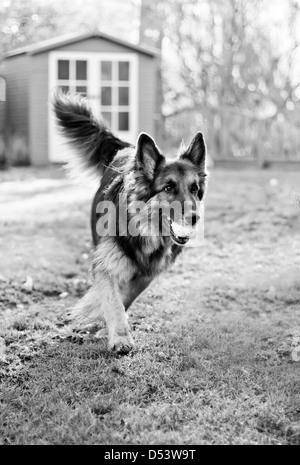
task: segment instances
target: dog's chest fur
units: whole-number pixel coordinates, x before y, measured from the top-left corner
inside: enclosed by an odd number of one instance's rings
[[[123,250],[115,239],[116,238],[106,237],[99,241],[99,242],[95,247],[93,262],[95,273],[98,270],[104,269],[109,272],[109,274],[115,277],[119,283],[128,282],[137,277],[154,277],[163,271],[165,271],[174,261],[174,251],[172,251],[172,246],[161,248],[154,253],[147,255],[140,251],[136,251],[136,258],[134,259],[129,257],[127,253]]]

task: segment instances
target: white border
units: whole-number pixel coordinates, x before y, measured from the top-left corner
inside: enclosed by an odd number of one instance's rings
[[[54,91],[57,85],[57,64],[59,59],[72,60],[87,60],[87,69],[89,80],[86,82],[88,94],[95,95],[99,94],[99,87],[101,83],[100,68],[99,61],[128,61],[131,63],[129,80],[130,96],[131,101],[129,106],[130,120],[130,131],[114,131],[114,133],[122,139],[135,144],[138,133],[138,94],[139,90],[138,73],[138,57],[137,53],[123,53],[101,52],[86,52],[64,51],[54,51],[49,53],[48,64],[48,93],[49,97],[48,126],[48,157],[50,162],[57,162],[62,161],[55,150],[54,138],[57,137],[56,131],[56,125],[52,109],[51,100]]]

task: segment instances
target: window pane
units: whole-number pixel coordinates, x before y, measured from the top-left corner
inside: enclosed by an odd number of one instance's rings
[[[128,131],[129,129],[129,113],[127,112],[119,112],[118,117],[119,122],[118,127],[119,125],[119,130],[124,131]]]
[[[87,87],[85,86],[76,86],[76,92],[81,94],[85,96],[86,96],[87,91]]]
[[[129,81],[129,62],[120,62],[118,63],[119,71],[119,80],[125,81]]]
[[[102,118],[106,124],[110,127],[111,127],[112,117],[112,116],[111,112],[102,112]]]
[[[60,90],[64,93],[70,92],[69,91],[69,86],[61,85],[63,86],[58,86]]]
[[[119,105],[129,105],[129,88],[127,87],[119,87]]]
[[[87,62],[85,61],[76,61],[76,79],[79,80],[86,80],[87,78]]]
[[[112,62],[108,61],[103,61],[101,64],[101,76],[102,80],[112,81]]]
[[[110,87],[102,87],[101,92],[101,102],[102,106],[104,106],[108,105],[108,106],[112,104],[112,88]]]
[[[69,79],[69,60],[58,60],[58,79]]]

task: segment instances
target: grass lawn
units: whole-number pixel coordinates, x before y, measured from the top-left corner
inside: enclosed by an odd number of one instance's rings
[[[205,241],[202,248],[187,249],[172,269],[158,278],[128,312],[137,348],[126,357],[116,357],[107,351],[105,341],[93,338],[93,330],[72,337],[64,320],[65,312],[87,288],[89,261],[89,211],[93,189],[69,183],[58,171],[49,172],[21,169],[0,173],[0,418],[0,444],[300,444],[300,360],[300,308],[300,206],[292,197],[299,189],[299,173],[212,171],[206,203]]]

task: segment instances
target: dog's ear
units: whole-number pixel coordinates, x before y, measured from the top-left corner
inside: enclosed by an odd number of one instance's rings
[[[137,168],[142,169],[148,179],[153,179],[155,171],[159,163],[165,158],[160,154],[159,150],[154,141],[149,135],[145,133],[141,133],[138,138],[136,146],[136,154]]]
[[[185,152],[186,153],[182,154],[180,158],[189,160],[190,161],[197,167],[199,171],[205,171],[206,150],[206,146],[204,140],[203,134],[201,132],[197,132],[197,133],[190,144],[188,148]]]

